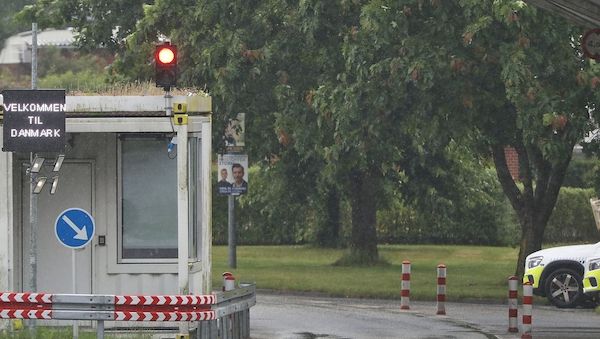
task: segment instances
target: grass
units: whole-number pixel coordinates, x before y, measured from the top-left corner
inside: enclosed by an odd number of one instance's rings
[[[306,246],[238,246],[237,251],[237,269],[228,269],[227,246],[213,246],[213,287],[218,290],[222,284],[221,272],[231,271],[239,281],[255,282],[258,288],[286,292],[300,292],[315,293],[339,297],[380,298],[400,298],[400,285],[402,261],[407,260],[411,261],[411,300],[436,300],[436,266],[442,263],[447,266],[447,300],[454,301],[492,300],[505,301],[507,296],[507,278],[514,274],[518,249],[502,247],[430,245],[384,245],[379,247],[379,255],[390,264],[367,267],[347,267],[333,265],[345,254],[343,250],[314,248]]]
[[[23,325],[19,325],[20,329],[12,331],[8,330],[4,331],[0,331],[0,339],[29,339],[33,338],[54,339],[59,339],[72,338],[72,327],[45,327],[41,326],[36,328],[34,335],[28,328],[21,328]],[[132,333],[124,335],[117,335],[105,334],[106,339],[126,338],[129,339],[152,339],[152,334],[142,333],[142,331],[138,331],[139,333],[132,331]],[[80,327],[79,334],[79,339],[92,339],[97,338],[95,330],[85,330]]]

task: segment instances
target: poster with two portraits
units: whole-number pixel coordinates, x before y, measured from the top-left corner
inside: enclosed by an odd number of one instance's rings
[[[217,189],[219,194],[226,195],[239,195],[247,193],[248,187],[248,158],[247,154],[242,154],[245,146],[245,113],[238,113],[235,119],[230,119],[225,127],[224,136],[225,146],[227,150],[227,154],[222,154],[218,155]]]

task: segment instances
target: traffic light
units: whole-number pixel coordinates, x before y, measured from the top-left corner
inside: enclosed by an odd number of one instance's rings
[[[155,82],[157,87],[161,87],[167,90],[176,85],[177,77],[177,47],[169,42],[166,42],[156,46],[154,58],[155,60]]]

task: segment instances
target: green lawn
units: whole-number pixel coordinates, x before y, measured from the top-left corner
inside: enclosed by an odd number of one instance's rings
[[[266,289],[289,292],[310,292],[341,297],[400,298],[401,269],[402,261],[407,260],[412,262],[411,283],[411,300],[435,300],[436,292],[436,266],[444,263],[447,267],[447,301],[484,299],[505,300],[507,296],[507,278],[514,273],[518,249],[502,247],[432,245],[385,245],[379,247],[379,254],[391,265],[368,267],[340,267],[331,265],[344,255],[343,250],[313,248],[306,246],[239,246],[237,250],[238,268],[233,270],[228,269],[227,246],[213,246],[213,287],[220,288],[222,280],[220,273],[231,270],[239,281],[255,282],[258,289]]]

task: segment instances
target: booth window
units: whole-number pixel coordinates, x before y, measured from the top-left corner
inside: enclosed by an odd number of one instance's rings
[[[172,259],[177,258],[177,163],[172,154],[167,152],[168,139],[166,135],[160,134],[122,134],[119,139],[120,171],[120,236],[119,261],[124,263],[150,259]]]

